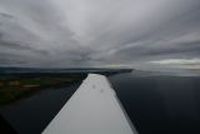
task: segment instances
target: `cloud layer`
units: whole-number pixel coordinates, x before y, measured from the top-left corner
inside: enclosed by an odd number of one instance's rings
[[[22,66],[45,67],[68,67],[93,66],[124,65],[129,65],[136,67],[150,69],[155,66],[160,65],[159,61],[173,59],[187,60],[200,59],[200,9],[200,0],[155,0],[151,1],[141,0],[88,0],[45,0],[41,1],[27,0],[0,0],[0,66]],[[175,62],[169,63],[167,66]]]

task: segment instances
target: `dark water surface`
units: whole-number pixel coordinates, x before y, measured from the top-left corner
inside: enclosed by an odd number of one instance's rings
[[[136,128],[140,134],[180,134],[184,133],[193,134],[200,134],[200,77],[160,76],[137,76],[133,73],[127,74],[122,74],[111,77],[110,80],[113,86],[116,91],[118,96],[125,108],[129,116]]]
[[[131,120],[140,134],[180,134],[178,133],[199,134],[200,132],[200,77],[186,77],[164,76],[143,76],[135,75],[133,71],[133,73],[121,74],[110,77],[109,78],[113,86],[116,91],[118,96],[121,101]],[[12,127],[20,134],[37,134],[42,132],[42,131],[48,124],[76,90],[81,83],[78,83],[65,88],[55,89],[47,89],[39,92],[33,96],[26,98],[15,103],[4,107],[0,107],[0,114],[7,122]]]
[[[38,93],[28,98],[26,98],[15,103],[0,108],[0,114],[13,129],[19,134],[40,134],[45,128],[49,123],[56,115],[67,101],[73,94],[82,82],[79,82],[64,88],[54,89],[46,89],[42,91],[38,92]],[[10,134],[10,129],[9,132]],[[1,134],[1,130],[0,133]]]

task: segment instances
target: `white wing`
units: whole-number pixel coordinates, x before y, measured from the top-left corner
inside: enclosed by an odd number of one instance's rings
[[[136,133],[134,129],[128,120],[126,115],[117,98],[114,91],[111,87],[106,77],[102,75],[93,74],[89,74],[88,76],[74,94],[64,106],[61,110],[43,132],[43,134],[134,134]]]

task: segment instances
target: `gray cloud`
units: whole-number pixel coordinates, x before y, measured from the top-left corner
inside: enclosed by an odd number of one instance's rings
[[[172,59],[200,59],[199,50],[200,52],[200,20],[199,13],[200,4],[199,0],[156,0],[152,1],[138,0],[121,0],[119,1],[111,0],[45,0],[41,1],[27,0],[0,0],[0,65],[51,67],[66,67],[89,66],[106,66],[115,64],[124,65],[130,65],[134,67],[152,69],[151,61],[158,61]]]

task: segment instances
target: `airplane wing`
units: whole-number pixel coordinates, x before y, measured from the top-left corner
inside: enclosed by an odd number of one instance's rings
[[[135,129],[132,125],[128,118],[115,93],[106,77],[102,75],[94,74],[89,74],[88,76],[74,94],[50,123],[47,127],[42,133],[45,134],[135,134],[137,133]]]

